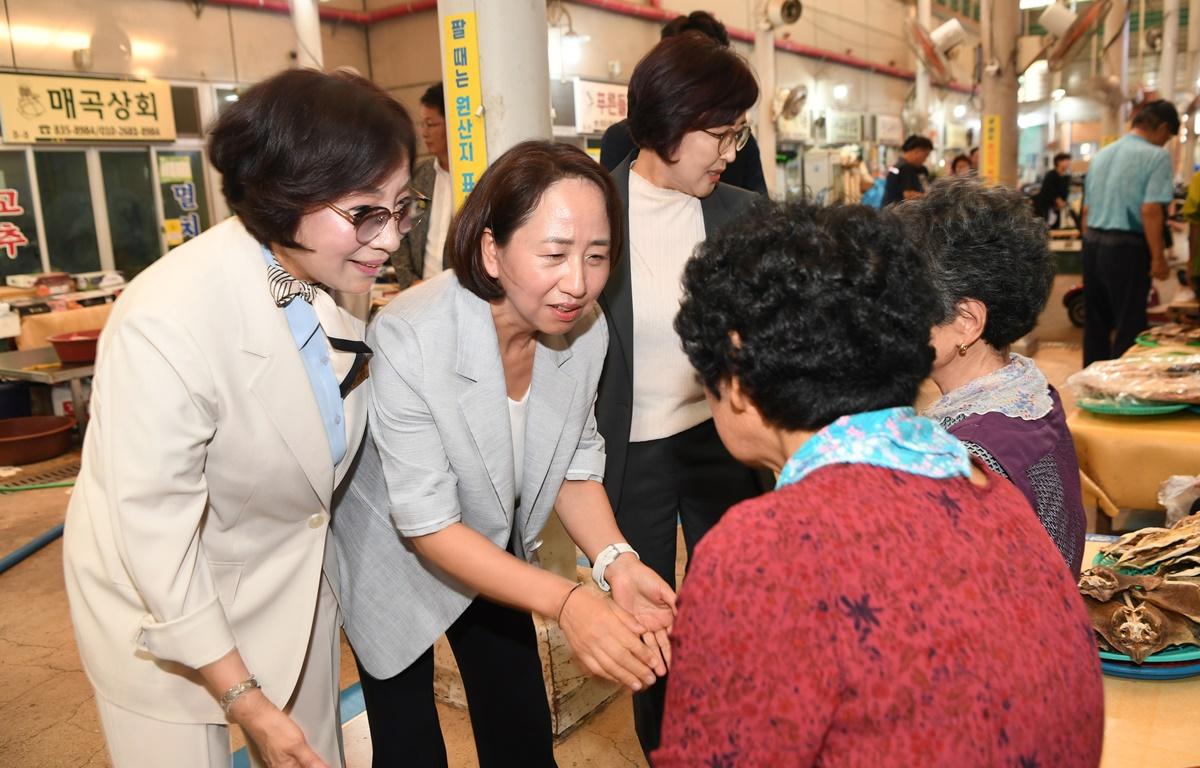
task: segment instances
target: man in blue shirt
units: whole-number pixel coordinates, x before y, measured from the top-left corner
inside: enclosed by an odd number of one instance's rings
[[[1083,232],[1083,272],[1085,292],[1084,364],[1119,357],[1147,326],[1146,304],[1152,276],[1161,280],[1169,275],[1164,249],[1166,207],[1172,200],[1174,179],[1171,156],[1162,146],[1179,133],[1180,119],[1173,104],[1162,99],[1146,104],[1133,119],[1131,131],[1096,154],[1087,173],[1081,228]]]

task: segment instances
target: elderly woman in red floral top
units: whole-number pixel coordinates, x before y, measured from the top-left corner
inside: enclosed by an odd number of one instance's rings
[[[777,490],[734,507],[699,545],[680,596],[661,750],[653,754],[655,768],[679,766],[1096,766],[1101,752],[1103,710],[1100,672],[1090,624],[1069,571],[1019,490],[972,462],[963,444],[909,407],[933,360],[928,331],[937,309],[919,258],[891,213],[859,207],[823,209],[791,206],[767,208],[703,245],[685,272],[685,296],[676,324],[689,358],[704,380],[719,434],[735,458],[779,472]]]

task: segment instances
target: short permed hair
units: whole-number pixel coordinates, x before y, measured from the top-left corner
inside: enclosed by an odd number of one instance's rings
[[[902,225],[892,213],[863,206],[816,207],[805,203],[777,204],[764,201],[737,223],[703,243],[685,268],[683,300],[674,324],[689,359],[708,389],[719,396],[719,384],[735,377],[768,423],[787,430],[816,430],[847,414],[913,404],[919,387],[930,371],[934,354],[928,342],[937,307],[918,252],[903,235]]]
[[[415,156],[415,128],[404,107],[368,79],[344,70],[328,74],[309,69],[290,69],[253,85],[218,119],[209,136],[209,157],[222,176],[222,189],[227,203],[249,233],[264,245],[277,244],[288,248],[307,249],[294,239],[302,216],[350,194],[376,187]]]
[[[615,270],[622,248],[624,208],[614,184],[606,170],[579,148],[567,144],[533,140],[516,144],[493,162],[481,177],[454,219],[447,237],[448,260],[460,283],[474,294],[488,301],[501,299],[505,293],[498,280],[487,273],[483,263],[482,240],[485,230],[490,230],[497,245],[505,247],[516,230],[525,224],[536,209],[545,191],[557,181],[574,177],[595,184],[603,194],[610,231],[610,266]]]
[[[443,83],[439,81],[425,90],[419,100],[420,104],[432,109],[436,109],[443,118],[445,117],[444,90]]]
[[[907,233],[927,259],[932,283],[940,301],[940,315],[934,324],[942,325],[953,321],[959,301],[975,298],[988,308],[982,340],[1000,352],[1034,329],[1051,290],[1056,266],[1049,248],[1045,222],[1036,217],[1026,198],[1015,190],[998,186],[989,186],[974,178],[941,178],[932,185],[925,197],[903,202],[895,209],[906,225]]]
[[[669,37],[691,31],[700,32],[726,47],[730,46],[730,38],[724,25],[714,16],[709,12],[697,10],[685,16],[681,15],[664,25],[660,34],[660,39]]]
[[[637,147],[653,150],[665,162],[671,163],[684,135],[688,132],[732,124],[754,104],[760,94],[754,74],[740,55],[699,32],[691,31],[662,39],[635,67],[628,88],[628,128]]]

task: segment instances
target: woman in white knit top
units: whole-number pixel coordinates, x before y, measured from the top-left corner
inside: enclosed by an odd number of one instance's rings
[[[635,68],[629,87],[629,128],[639,150],[613,171],[613,179],[627,206],[626,255],[611,275],[602,299],[610,328],[609,349],[597,403],[597,416],[607,453],[605,484],[622,533],[642,560],[670,584],[674,584],[677,521],[682,522],[687,553],[729,506],[767,490],[756,475],[731,457],[718,439],[700,382],[691,370],[673,326],[681,295],[681,276],[695,246],[724,223],[737,217],[758,198],[755,194],[720,183],[721,174],[750,136],[745,114],[759,96],[755,78],[744,60],[731,50],[696,32],[663,39]],[[662,682],[634,696],[635,725],[646,754],[657,746],[664,690]]]

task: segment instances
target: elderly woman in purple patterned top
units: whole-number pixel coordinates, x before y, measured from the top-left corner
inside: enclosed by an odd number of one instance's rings
[[[1008,347],[1033,329],[1047,300],[1054,276],[1053,257],[1048,248],[1044,223],[1035,218],[1025,199],[1012,190],[982,185],[974,179],[952,178],[937,181],[925,198],[899,206],[910,235],[928,258],[932,281],[941,300],[943,314],[931,333],[936,356],[931,376],[943,395],[923,412],[967,444],[968,449],[1022,491],[1075,574],[1080,570],[1086,523],[1081,500],[1078,463],[1059,395],[1030,359],[1010,352]]]

